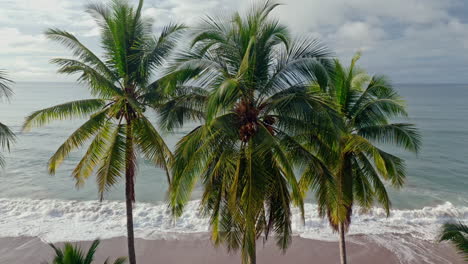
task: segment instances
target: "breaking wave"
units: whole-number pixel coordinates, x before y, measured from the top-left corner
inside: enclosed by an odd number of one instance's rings
[[[0,237],[37,236],[48,242],[89,240],[97,238],[108,238],[126,235],[126,224],[125,203],[121,201],[79,201],[57,200],[8,199],[2,198],[0,202]],[[392,210],[391,215],[387,218],[384,209],[375,208],[366,213],[354,213],[349,234],[377,235],[390,234],[402,234],[429,241],[434,239],[441,224],[446,220],[455,218],[465,222],[468,222],[468,207],[456,207],[449,202],[440,205],[414,210]],[[134,210],[134,219],[135,237],[150,239],[173,237],[182,234],[204,233],[209,231],[209,221],[198,213],[198,201],[190,201],[183,215],[176,220],[172,218],[166,204],[136,203]],[[317,213],[317,206],[313,204],[305,204],[305,222],[303,222],[297,209],[293,209],[293,230],[295,234],[305,238],[324,240],[335,240],[338,236],[332,232],[326,220],[320,218]]]

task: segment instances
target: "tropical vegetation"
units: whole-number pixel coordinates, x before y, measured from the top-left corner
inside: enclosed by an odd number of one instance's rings
[[[441,228],[439,239],[439,242],[445,241],[449,241],[458,249],[459,253],[463,256],[466,261],[468,261],[468,226],[460,222],[459,223],[451,222],[445,222]]]
[[[173,130],[191,119],[201,123],[180,140],[175,149],[169,198],[174,215],[180,216],[197,182],[201,181],[203,192],[201,203],[201,212],[210,218],[212,238],[216,245],[225,244],[229,250],[241,249],[242,263],[256,264],[256,242],[262,235],[266,240],[273,234],[279,247],[285,251],[291,240],[291,205],[297,205],[303,213],[303,198],[294,170],[300,166],[321,200],[327,194],[326,182],[333,180],[324,163],[302,145],[325,145],[337,139],[340,121],[335,110],[323,97],[321,91],[309,91],[309,85],[317,78],[316,74],[324,74],[332,68],[331,53],[318,41],[307,38],[293,38],[289,30],[269,15],[278,5],[267,1],[264,5],[255,6],[244,17],[237,12],[228,19],[208,17],[197,27],[192,30],[190,48],[176,57],[169,74],[165,76],[166,90],[170,95],[167,101],[159,106],[162,127]]]
[[[75,37],[72,33],[58,29],[48,29],[45,34],[48,38],[64,45],[73,53],[74,58],[55,58],[51,62],[59,66],[58,72],[64,74],[78,74],[78,81],[86,85],[94,98],[74,101],[54,106],[37,111],[28,116],[23,126],[23,130],[46,125],[53,120],[61,120],[87,118],[86,122],[75,131],[71,135],[58,149],[48,162],[49,173],[53,174],[70,152],[80,147],[87,146],[87,150],[72,172],[78,188],[95,172],[101,201],[104,193],[124,177],[125,187],[129,260],[130,264],[136,264],[135,256],[132,206],[135,201],[135,183],[137,155],[141,154],[148,160],[167,171],[167,180],[170,181],[168,169],[172,156],[171,152],[156,129],[150,121],[146,111],[151,102],[157,101],[159,81],[154,79],[153,73],[163,64],[173,48],[183,26],[174,24],[165,27],[156,39],[152,32],[152,21],[141,16],[144,1],[140,0],[136,10],[124,1],[114,0],[108,6],[101,4],[89,4],[87,10],[95,19],[101,31],[101,45],[104,57],[100,58]]]
[[[9,127],[0,121],[0,151],[5,150],[8,151],[10,150],[10,146],[15,140],[15,135]],[[0,101],[5,99],[7,100],[12,96],[13,92],[11,88],[12,80],[8,79],[5,71],[0,70]],[[0,168],[5,167],[5,159],[0,152]]]
[[[212,239],[215,245],[225,244],[229,250],[241,250],[242,263],[255,264],[257,243],[260,238],[266,240],[273,236],[278,247],[285,252],[291,241],[292,206],[297,206],[304,218],[304,199],[310,190],[315,197],[321,217],[327,217],[332,228],[339,233],[341,263],[346,263],[345,235],[350,226],[354,205],[366,210],[379,203],[389,215],[391,206],[385,183],[397,188],[403,186],[406,177],[404,160],[386,151],[384,145],[393,145],[417,153],[420,147],[420,136],[414,125],[394,120],[407,117],[405,103],[385,76],[371,76],[356,65],[360,55],[354,56],[349,67],[344,67],[322,43],[307,37],[293,37],[289,29],[270,14],[279,5],[269,1],[255,6],[244,15],[237,12],[228,18],[208,16],[199,24],[189,30],[187,47],[175,50],[184,27],[175,23],[164,27],[157,38],[152,32],[152,21],[142,16],[143,0],[134,8],[123,0],[113,0],[109,5],[91,4],[86,7],[99,26],[103,56],[99,57],[70,32],[54,28],[46,31],[47,38],[62,44],[72,52],[74,58],[56,58],[52,60],[62,74],[77,74],[79,82],[87,86],[93,98],[73,101],[36,111],[27,117],[23,127],[23,131],[46,125],[55,120],[87,119],[54,153],[48,163],[49,174],[54,174],[63,161],[76,149],[85,148],[85,152],[72,172],[77,188],[81,187],[91,175],[95,174],[100,198],[122,179],[125,184],[128,257],[130,264],[136,264],[134,241],[133,216],[137,160],[138,154],[165,171],[169,188],[168,197],[170,209],[175,217],[181,216],[197,184],[201,184],[203,190],[200,208],[202,215],[209,217]],[[76,246],[66,243],[63,250],[51,245],[57,254],[53,263],[91,263],[99,243],[96,239],[86,254]],[[178,141],[173,155],[160,134],[161,130],[171,132],[190,122],[198,125]],[[0,122],[0,147],[8,149],[15,135]],[[440,240],[450,240],[457,243],[467,236],[456,236],[455,226],[445,228]],[[0,98],[11,96],[10,82],[0,71]],[[155,110],[158,115],[158,130],[153,124],[149,109]],[[125,259],[120,258],[113,263],[123,263]],[[0,155],[0,167],[4,161]]]
[[[53,244],[49,244],[53,249],[55,253],[55,256],[51,264],[92,264],[94,260],[94,256],[100,243],[100,240],[94,240],[91,245],[87,252],[84,252],[79,246],[69,243],[65,243],[62,249],[57,247]],[[125,257],[120,257],[115,260],[112,264],[123,264],[127,261]],[[109,258],[105,260],[104,264],[110,264]]]
[[[403,186],[406,176],[404,160],[384,150],[383,145],[390,145],[413,152],[418,152],[421,142],[420,134],[413,124],[401,122],[393,122],[393,120],[408,117],[404,102],[385,76],[370,76],[356,65],[361,54],[357,54],[353,58],[349,67],[344,67],[339,61],[335,59],[332,75],[320,75],[320,79],[311,86],[312,91],[325,91],[336,106],[342,119],[343,129],[340,134],[338,141],[329,146],[329,151],[323,152],[327,155],[320,155],[334,176],[334,183],[328,186],[329,194],[328,199],[319,200],[319,213],[323,216],[327,216],[332,228],[339,233],[341,263],[346,263],[345,233],[349,230],[354,205],[358,205],[362,211],[368,210],[377,203],[383,207],[389,216],[391,204],[384,182],[394,187],[399,188]],[[301,185],[305,187],[310,185],[307,179],[302,179]]]

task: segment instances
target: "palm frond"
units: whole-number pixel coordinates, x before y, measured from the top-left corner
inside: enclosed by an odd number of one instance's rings
[[[276,91],[284,89],[286,87],[309,84],[318,80],[323,80],[323,75],[325,75],[332,69],[330,59],[331,53],[319,40],[304,38],[290,41],[289,45],[287,49],[280,49],[278,58],[278,62],[274,65],[274,69],[268,82],[262,90],[262,92],[267,94]]]
[[[122,264],[126,263],[127,259],[126,257],[119,257],[121,258],[117,258],[114,262],[114,264]]]
[[[164,169],[167,175],[167,180],[170,185],[171,181],[169,173],[170,165],[173,161],[172,153],[165,143],[163,139],[147,118],[142,117],[139,119],[134,121],[134,132],[133,136],[136,144],[144,155],[146,159],[152,162],[156,165]]]
[[[418,131],[416,127],[412,124],[402,123],[392,123],[394,124],[377,125],[364,127],[358,130],[358,134],[364,137],[377,142],[380,143],[390,144],[403,147],[404,149],[409,150],[414,152],[418,152],[421,144],[421,136]]]
[[[206,110],[207,121],[212,121],[219,113],[224,114],[228,109],[232,109],[234,104],[238,101],[241,94],[240,86],[237,80],[233,79],[227,79],[221,84],[219,88],[214,91],[209,97],[207,104],[207,112]]]
[[[9,152],[10,148],[11,143],[15,142],[16,137],[9,127],[4,124],[0,122],[0,149],[5,149]]]
[[[205,115],[205,108],[207,101],[208,95],[207,91],[198,87],[182,87],[182,86],[177,89],[178,93],[169,97],[165,102],[157,106],[158,111],[160,116],[159,121],[160,127],[167,131],[172,131],[183,126],[188,121],[204,121]]]
[[[378,149],[379,152],[385,164],[386,172],[388,172],[384,175],[382,175],[384,179],[390,181],[393,187],[399,188],[402,187],[405,181],[406,177],[406,166],[404,160],[398,157],[383,151],[384,150]]]
[[[65,74],[79,74],[78,81],[87,85],[90,89],[92,94],[99,96],[103,98],[109,99],[115,96],[122,94],[122,90],[117,86],[122,84],[113,80],[104,75],[91,66],[78,60],[61,58],[54,58],[50,62],[59,66],[58,72]]]
[[[457,248],[459,252],[464,258],[464,259],[468,261],[468,226],[461,222],[457,223],[453,222],[446,222],[442,227],[440,233],[439,240],[440,242],[445,241],[449,241]]]
[[[105,157],[108,142],[110,142],[113,134],[114,125],[110,122],[105,122],[99,132],[95,136],[93,140],[89,146],[87,150],[77,165],[72,172],[72,175],[76,183],[76,187],[81,187],[86,179],[91,175],[97,166],[101,164]]]
[[[105,106],[105,100],[99,99],[87,99],[83,100],[74,101],[58,105],[40,110],[34,112],[27,117],[23,125],[23,131],[27,131],[34,127],[38,127],[43,126],[55,120],[63,120],[75,118],[85,118],[101,109]]]
[[[13,95],[13,91],[10,87],[10,85],[14,82],[8,78],[6,72],[2,70],[0,70],[0,99],[6,98],[7,100]]]
[[[125,155],[126,151],[126,141],[125,137],[126,133],[126,129],[125,125],[119,124],[114,130],[107,147],[104,158],[97,172],[96,177],[98,188],[99,193],[102,201],[104,192],[109,190],[122,176],[124,172],[126,159]]]
[[[94,115],[86,122],[76,130],[72,134],[58,149],[52,156],[49,160],[48,165],[50,175],[54,175],[57,168],[69,154],[72,151],[77,148],[82,146],[88,140],[100,130],[103,124],[106,120],[108,111],[104,110]]]
[[[206,158],[207,150],[211,143],[215,143],[215,140],[219,133],[208,134],[204,127],[197,127],[179,141],[176,147],[175,156],[177,157],[174,162],[172,170],[173,179],[172,180],[170,192],[170,205],[174,214],[178,216],[183,213],[183,209],[188,200],[196,182],[199,178],[201,172],[203,167],[204,156]]]
[[[135,58],[140,62],[140,66],[143,71],[141,72],[147,72],[148,69],[153,70],[162,65],[165,61],[170,53],[176,46],[176,44],[186,26],[179,24],[169,24],[163,28],[158,38],[152,38],[143,44],[145,45],[140,47],[141,53],[134,54]]]
[[[110,80],[117,81],[118,79],[114,72],[110,69],[108,67],[102,60],[90,50],[77,39],[73,34],[66,31],[54,28],[46,30],[45,35],[50,39],[56,41],[62,44],[73,52],[73,55],[79,58],[83,64],[87,64],[93,67],[99,71],[103,75],[110,79]]]
[[[370,160],[365,155],[361,154],[359,157],[359,161],[361,164],[361,170],[369,180],[373,187],[373,192],[376,199],[379,204],[383,206],[388,216],[390,215],[390,211],[391,203],[388,193],[385,186],[379,176],[379,173],[374,166]]]
[[[55,253],[55,256],[52,263],[55,264],[92,264],[94,259],[95,254],[100,243],[100,240],[94,240],[86,253],[83,251],[80,246],[69,243],[65,243],[62,249],[57,247],[53,244],[49,244],[53,249]],[[113,264],[123,264],[126,262],[126,258],[120,256]],[[108,264],[108,258],[104,263],[104,264]]]
[[[98,247],[100,243],[100,241],[98,240],[94,240],[91,245],[86,254],[84,261],[84,263],[91,264],[94,258],[94,256]]]

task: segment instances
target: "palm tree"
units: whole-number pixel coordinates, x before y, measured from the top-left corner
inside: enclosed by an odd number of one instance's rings
[[[63,250],[59,248],[52,244],[49,245],[54,249],[56,255],[53,260],[52,264],[92,264],[94,259],[94,255],[100,243],[100,240],[94,240],[92,244],[86,253],[82,251],[80,247],[72,245],[71,243],[65,243]],[[125,257],[121,257],[112,262],[115,264],[123,264],[127,261]],[[105,264],[109,264],[109,259],[106,259]]]
[[[384,76],[370,76],[355,66],[361,54],[357,54],[353,59],[349,68],[345,68],[336,59],[334,74],[326,80],[327,75],[320,75],[325,79],[311,86],[313,90],[319,90],[326,91],[333,98],[338,109],[341,113],[344,128],[337,143],[332,146],[335,151],[324,158],[335,177],[335,183],[331,188],[328,199],[319,200],[319,212],[322,216],[327,215],[332,228],[339,233],[341,264],[346,263],[345,234],[350,226],[353,206],[357,204],[364,210],[369,209],[376,203],[381,204],[389,216],[391,203],[383,181],[387,181],[396,188],[403,186],[405,179],[405,165],[404,160],[381,149],[374,143],[392,144],[410,151],[417,152],[420,146],[420,136],[414,125],[406,123],[391,123],[392,118],[406,117],[407,113],[402,99]],[[309,182],[305,178],[304,183]]]
[[[125,174],[125,186],[129,260],[131,264],[135,264],[132,204],[135,200],[135,171],[138,151],[146,158],[167,171],[169,161],[172,155],[159,133],[146,116],[145,111],[149,103],[158,91],[159,81],[151,81],[152,72],[160,66],[173,48],[182,27],[178,25],[170,25],[164,28],[157,39],[152,35],[152,22],[141,16],[143,1],[140,0],[136,10],[124,1],[114,0],[109,7],[101,4],[92,4],[86,9],[96,20],[101,30],[101,46],[105,52],[102,60],[85,46],[71,33],[57,29],[46,30],[47,37],[63,44],[73,52],[75,59],[57,58],[51,61],[59,66],[59,73],[70,74],[79,74],[78,81],[87,85],[95,98],[70,102],[37,111],[26,118],[23,129],[27,130],[32,127],[45,125],[54,120],[59,120],[88,117],[89,119],[64,142],[50,159],[48,165],[49,173],[54,174],[57,168],[72,150],[81,147],[87,142],[92,139],[86,152],[72,173],[78,188],[97,169],[96,173],[98,189],[102,201],[104,192],[108,190]]]
[[[0,122],[0,150],[5,150],[9,151],[10,150],[10,146],[15,140],[15,136],[8,126]],[[13,93],[9,85],[13,82],[12,81],[6,77],[6,73],[5,72],[0,70],[0,100],[5,98],[7,101]],[[5,161],[0,151],[0,168],[4,167],[5,165]]]
[[[253,8],[245,18],[236,13],[229,20],[207,17],[199,27],[194,29],[191,49],[177,57],[173,72],[165,77],[173,83],[165,88],[173,91],[173,99],[160,106],[162,126],[170,129],[183,125],[185,120],[194,119],[202,123],[178,142],[174,155],[173,176],[169,197],[173,213],[177,216],[181,215],[197,181],[201,178],[204,190],[201,202],[201,212],[210,217],[212,237],[215,244],[225,243],[229,250],[241,249],[243,263],[256,264],[256,241],[262,234],[266,240],[270,233],[275,233],[277,245],[285,251],[291,239],[291,201],[303,211],[303,200],[294,171],[295,165],[303,165],[308,174],[320,174],[316,181],[331,180],[328,174],[319,172],[327,169],[317,158],[302,147],[300,142],[321,134],[320,140],[325,141],[333,137],[335,131],[333,109],[318,93],[308,93],[307,86],[315,77],[315,72],[328,70],[331,65],[328,51],[317,41],[308,39],[292,40],[289,31],[276,20],[269,18],[269,14],[278,5],[270,2]]]
[[[439,239],[439,242],[445,241],[449,241],[453,243],[458,249],[460,254],[464,255],[464,259],[468,262],[468,226],[460,222],[459,223],[447,222],[442,226]]]

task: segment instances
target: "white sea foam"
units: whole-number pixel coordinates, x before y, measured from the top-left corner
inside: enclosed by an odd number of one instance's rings
[[[37,236],[48,242],[90,240],[98,237],[105,238],[125,236],[126,230],[125,203],[118,201],[105,201],[101,203],[97,201],[34,200],[28,199],[0,199],[0,236],[4,237],[31,236]],[[468,222],[468,207],[456,207],[448,202],[442,205],[415,210],[392,210],[391,215],[388,219],[383,210],[376,208],[365,214],[356,213],[353,218],[350,234],[364,234],[368,235],[391,234],[407,234],[425,240],[430,240],[434,239],[440,224],[449,219],[456,218]],[[208,219],[201,217],[198,212],[198,201],[192,201],[187,206],[185,212],[178,220],[174,221],[165,204],[137,203],[134,210],[135,237],[151,239],[186,233],[201,233],[209,231]],[[325,240],[334,240],[336,236],[329,227],[327,221],[318,217],[316,204],[306,204],[305,224],[303,225],[298,209],[294,209],[293,226],[294,233],[306,238]]]
[[[468,222],[468,207],[455,207],[450,201],[437,206],[413,210],[392,210],[388,218],[383,208],[375,208],[366,213],[358,213],[359,209],[355,209],[356,213],[353,214],[352,223],[348,234],[378,235],[385,234],[407,234],[419,239],[431,241],[435,239],[442,223],[449,220],[457,219],[464,222]],[[333,233],[326,220],[319,218],[317,214],[317,206],[312,204],[306,204],[305,209],[306,213],[305,218],[305,226],[297,222],[293,229],[301,236],[307,238],[326,240],[333,240],[337,239],[337,235]]]
[[[400,264],[424,263],[427,264],[452,264],[453,262],[445,257],[434,252],[434,247],[429,246],[424,240],[414,239],[408,236],[396,234],[378,234],[376,235],[367,235],[364,240],[359,242],[376,244],[393,252],[398,259]],[[358,238],[351,237],[350,241],[355,242]]]

